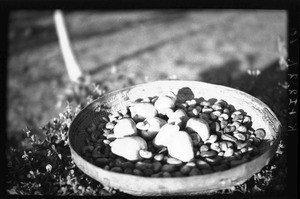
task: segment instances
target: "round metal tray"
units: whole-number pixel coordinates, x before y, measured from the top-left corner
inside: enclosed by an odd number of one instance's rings
[[[71,125],[69,131],[69,143],[72,156],[76,165],[86,174],[105,185],[133,195],[187,195],[208,193],[240,184],[244,182],[267,165],[276,152],[280,140],[281,128],[280,122],[270,108],[258,99],[250,95],[235,89],[223,86],[193,81],[157,81],[149,83],[137,85],[106,94],[94,101],[86,107],[76,116]],[[261,155],[250,161],[227,170],[198,176],[161,178],[145,177],[131,175],[112,172],[103,169],[85,160],[80,154],[80,149],[84,146],[84,142],[86,135],[85,129],[93,122],[99,124],[100,118],[112,112],[118,111],[125,107],[127,101],[133,101],[139,98],[155,96],[170,91],[172,91],[177,94],[179,100],[193,99],[202,97],[207,100],[222,99],[235,106],[236,109],[243,109],[246,113],[252,117],[252,128],[264,128],[267,134],[259,148]]]

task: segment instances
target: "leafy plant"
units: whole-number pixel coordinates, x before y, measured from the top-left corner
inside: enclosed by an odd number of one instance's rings
[[[105,91],[98,86],[85,85],[82,89],[88,91],[89,95],[80,104],[75,107],[68,103],[65,111],[55,118],[47,123],[42,129],[46,136],[45,140],[41,140],[29,129],[24,130],[25,139],[31,146],[25,149],[17,149],[9,146],[7,150],[8,161],[7,162],[8,172],[6,176],[7,180],[7,186],[6,190],[8,194],[33,195],[119,195],[127,195],[105,186],[86,175],[82,171],[77,168],[72,159],[68,143],[68,130],[72,121],[82,108],[88,104],[94,99],[101,96]],[[274,157],[269,164],[247,181],[241,185],[235,186],[229,189],[217,191],[211,194],[249,194],[266,193],[283,192],[286,188],[286,175],[287,171],[286,163],[285,144],[284,140],[282,140]],[[80,96],[80,92],[75,92],[72,94]]]

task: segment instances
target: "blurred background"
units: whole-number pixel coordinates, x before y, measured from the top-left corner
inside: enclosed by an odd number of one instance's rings
[[[128,11],[64,11],[65,19],[76,57],[83,71],[91,76],[92,81],[109,91],[133,85],[157,80],[174,79],[201,81],[228,86],[242,90],[262,100],[273,110],[286,129],[287,103],[287,71],[282,61],[286,57],[287,25],[287,11],[275,10],[142,10]],[[22,136],[23,129],[27,126],[42,137],[41,127],[65,109],[66,105],[65,98],[70,82],[59,46],[53,19],[53,10],[45,11],[19,11],[11,12],[9,24],[8,90],[7,97],[7,133],[8,141],[12,144],[17,145]]]

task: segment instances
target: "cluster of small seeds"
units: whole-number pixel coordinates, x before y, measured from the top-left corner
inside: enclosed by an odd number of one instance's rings
[[[229,105],[225,100],[219,100],[213,103],[209,100],[207,101],[203,99],[196,99],[188,100],[182,103],[176,102],[174,110],[181,109],[185,111],[189,118],[200,118],[204,120],[209,124],[210,130],[210,137],[203,142],[197,133],[184,129],[190,136],[192,140],[195,157],[187,163],[169,156],[167,147],[156,148],[151,141],[147,141],[148,150],[140,150],[139,155],[143,158],[135,161],[130,161],[111,152],[110,143],[117,138],[112,136],[114,127],[117,121],[125,117],[131,117],[131,113],[128,109],[114,115],[110,115],[102,118],[100,125],[91,124],[86,130],[89,136],[85,140],[86,146],[82,148],[82,156],[88,161],[106,170],[121,173],[151,177],[180,177],[206,174],[218,171],[222,171],[246,162],[254,158],[259,154],[257,149],[266,135],[264,129],[252,129],[252,124],[251,117],[241,110],[236,110],[233,105]],[[154,103],[157,97],[138,100],[142,101]],[[167,120],[166,115],[159,115],[160,118]]]

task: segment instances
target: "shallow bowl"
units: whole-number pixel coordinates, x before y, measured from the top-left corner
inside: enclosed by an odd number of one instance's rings
[[[194,81],[179,81],[158,81],[134,86],[115,91],[107,94],[95,100],[81,111],[74,119],[69,130],[69,144],[72,156],[75,163],[84,173],[105,185],[133,195],[186,195],[203,194],[231,187],[240,184],[244,182],[267,165],[276,152],[280,140],[281,128],[281,124],[271,109],[265,104],[256,98],[244,92],[229,87]],[[184,101],[188,99],[201,98],[213,100],[222,99],[233,105],[237,109],[243,110],[252,117],[252,125],[253,129],[262,128],[266,129],[266,136],[258,149],[260,155],[250,161],[227,170],[201,175],[186,177],[178,177],[162,178],[144,177],[112,172],[101,168],[85,160],[80,154],[81,148],[85,145],[84,140],[87,135],[85,129],[92,123],[99,124],[102,117],[114,112],[119,111],[126,108],[126,102],[130,101],[134,101],[139,98],[156,96],[169,91],[171,91],[177,94],[178,100]]]

